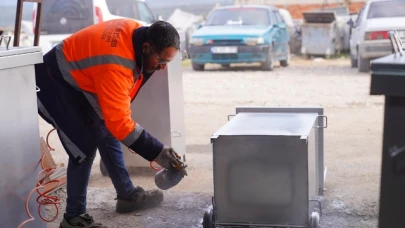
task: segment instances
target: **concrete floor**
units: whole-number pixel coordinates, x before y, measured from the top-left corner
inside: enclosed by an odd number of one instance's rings
[[[325,185],[326,191],[322,201],[323,214],[321,221],[321,228],[344,228],[348,227],[363,228],[377,227],[378,203],[383,111],[383,97],[369,95],[370,74],[359,74],[355,69],[351,69],[349,60],[345,59],[317,61],[294,59],[288,68],[277,68],[272,72],[262,72],[251,67],[221,68],[210,66],[206,72],[194,72],[187,66],[183,72],[184,88],[188,175],[179,185],[165,192],[165,199],[162,205],[157,208],[121,215],[115,213],[115,192],[109,178],[101,175],[98,164],[99,155],[94,165],[88,190],[88,211],[98,221],[110,227],[149,227],[153,228],[172,227],[200,227],[204,211],[210,204],[213,193],[212,152],[209,140],[211,135],[227,122],[227,116],[234,113],[236,106],[323,106],[330,124],[325,131],[325,166],[329,167]],[[146,189],[155,188],[152,175],[134,173],[131,180]],[[55,133],[50,138],[51,145],[57,149],[53,155],[57,162],[66,162],[67,157],[61,147]],[[62,203],[58,219],[48,224],[48,227],[58,227],[64,208]],[[41,121],[41,135],[45,136],[50,127]],[[64,203],[66,193],[62,189],[59,194]],[[50,214],[55,213],[54,209],[49,211]]]

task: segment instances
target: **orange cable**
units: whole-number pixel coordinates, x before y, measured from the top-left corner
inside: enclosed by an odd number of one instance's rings
[[[58,206],[61,202],[57,196],[51,196],[47,194],[52,190],[50,190],[47,192],[40,192],[39,189],[44,189],[45,186],[52,183],[58,183],[58,185],[52,189],[54,189],[60,186],[60,180],[55,180],[47,181],[45,180],[55,172],[56,168],[49,168],[45,169],[43,164],[45,156],[49,153],[54,150],[49,144],[48,139],[51,132],[55,130],[54,128],[48,133],[46,141],[48,148],[47,152],[43,154],[40,160],[41,167],[41,171],[37,175],[37,183],[35,188],[31,190],[30,194],[27,197],[25,203],[25,209],[29,219],[26,220],[17,227],[20,228],[29,222],[33,221],[34,219],[29,210],[29,200],[34,192],[36,190],[39,195],[36,200],[38,204],[38,213],[41,219],[46,222],[51,222],[55,220],[58,216],[59,209]],[[45,205],[54,205],[56,209],[56,214],[53,218],[49,220],[43,217],[41,213],[41,206]],[[41,179],[39,178],[42,173],[44,176]],[[47,174],[43,174],[43,173],[47,172]]]
[[[54,128],[48,132],[46,139],[46,144],[49,150],[41,156],[40,162],[42,170],[37,174],[37,183],[35,188],[31,190],[31,191],[27,198],[26,197],[25,208],[26,212],[29,218],[20,224],[17,228],[20,228],[29,222],[33,221],[34,219],[30,212],[28,207],[30,198],[35,190],[39,195],[36,200],[39,205],[38,208],[38,213],[41,219],[46,222],[51,222],[55,220],[58,216],[59,210],[58,206],[61,202],[57,196],[53,196],[47,195],[51,190],[47,192],[40,192],[39,189],[43,188],[47,185],[53,183],[58,183],[58,185],[52,189],[54,189],[60,186],[60,180],[53,180],[46,182],[46,179],[50,176],[55,172],[56,168],[49,168],[45,169],[43,163],[45,155],[50,152],[56,150],[49,145],[49,137],[52,132],[57,129]],[[54,205],[56,211],[56,215],[50,221],[44,218],[41,213],[41,206],[45,205]],[[153,166],[153,162],[159,165],[156,160],[150,161],[150,167],[154,170],[159,171],[162,170]],[[45,173],[43,172],[48,172],[41,179],[39,179],[40,174]],[[138,154],[132,150],[128,148],[131,153]],[[41,200],[39,199],[44,198]]]

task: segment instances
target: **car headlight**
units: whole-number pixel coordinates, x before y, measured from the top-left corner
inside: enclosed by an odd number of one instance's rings
[[[204,44],[204,39],[202,38],[191,38],[190,40],[190,44],[198,46],[200,46]]]
[[[251,38],[247,38],[245,39],[245,43],[248,45],[253,45],[264,44],[264,38],[262,37],[253,37]]]

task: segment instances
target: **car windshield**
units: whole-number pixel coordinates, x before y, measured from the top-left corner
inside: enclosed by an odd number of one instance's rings
[[[254,25],[269,26],[270,22],[268,11],[269,10],[257,8],[231,8],[229,9],[222,9],[214,11],[208,20],[206,25],[210,26],[223,25]]]
[[[395,17],[405,17],[405,1],[382,1],[380,2],[375,2],[370,4],[370,7],[367,18],[374,18]]]

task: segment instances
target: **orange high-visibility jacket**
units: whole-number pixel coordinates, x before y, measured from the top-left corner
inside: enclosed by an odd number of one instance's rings
[[[140,88],[144,79],[143,75],[138,70],[136,66],[135,56],[135,50],[133,44],[133,36],[134,30],[142,26],[140,23],[129,19],[117,19],[96,24],[86,28],[70,36],[57,46],[56,51],[57,60],[59,67],[64,79],[72,86],[77,89],[85,92],[86,96],[101,118],[103,118],[108,129],[117,139],[130,148],[136,143],[147,144],[151,144],[145,142],[144,129],[131,118],[131,114],[130,103],[136,95]],[[153,142],[160,149],[164,146],[160,143]]]

